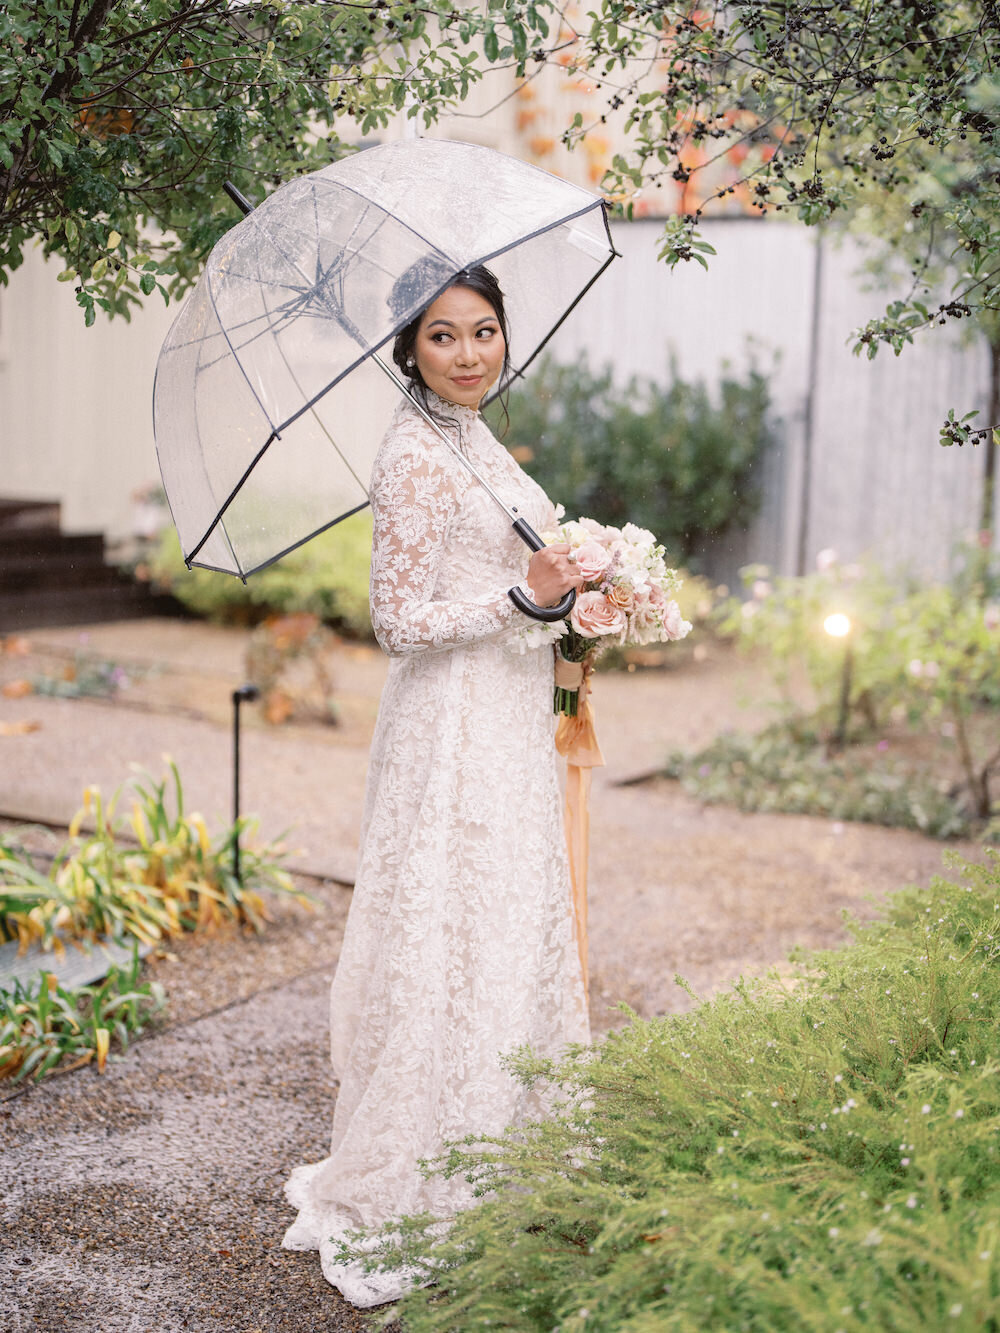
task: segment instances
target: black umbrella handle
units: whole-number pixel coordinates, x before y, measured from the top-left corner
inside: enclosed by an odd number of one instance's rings
[[[529,599],[519,587],[512,587],[507,593],[517,609],[534,619],[546,622],[554,622],[567,617],[575,602],[577,592],[571,588],[559,603],[550,607],[541,607]],[[533,551],[541,550],[546,544],[525,519],[519,518],[513,522],[513,529],[525,544]]]

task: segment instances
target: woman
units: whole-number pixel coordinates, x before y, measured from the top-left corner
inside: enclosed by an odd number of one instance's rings
[[[532,623],[512,605],[507,589],[519,583],[539,605],[550,605],[582,582],[562,544],[529,555],[501,510],[410,403],[403,400],[375,460],[370,491],[374,523],[371,583],[372,626],[391,660],[372,746],[357,880],[331,996],[331,1050],[339,1086],[329,1158],[294,1171],[285,1194],[301,1212],[282,1242],[289,1249],[319,1249],[325,1275],[354,1305],[369,1307],[400,1295],[400,1278],[334,1262],[335,1241],[351,1228],[372,1229],[403,1215],[426,1211],[444,1219],[473,1200],[465,1180],[425,1179],[417,1164],[468,1133],[493,1134],[544,1109],[501,1065],[500,1056],[524,1044],[555,1055],[568,1043],[590,1039],[586,1002],[573,923],[553,745],[553,658],[549,646],[525,649],[524,632]],[[393,355],[415,394],[500,494],[541,531],[555,523],[551,503],[488,431],[478,405],[508,366],[504,300],[493,274],[481,267],[464,273],[396,338]]]

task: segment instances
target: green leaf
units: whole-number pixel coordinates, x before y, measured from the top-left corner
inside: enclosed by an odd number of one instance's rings
[[[140,289],[144,295],[148,295],[153,291],[156,284],[155,276],[151,273],[143,273],[140,279],[139,285]]]

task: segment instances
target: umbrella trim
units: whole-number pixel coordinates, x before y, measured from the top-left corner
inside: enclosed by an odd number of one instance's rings
[[[219,526],[221,518],[243,488],[244,482],[274,443],[282,437],[273,427],[271,433],[253,456],[253,460],[226,498],[223,506],[205,530],[204,535],[196,546],[192,548],[191,555],[185,556],[184,560],[190,569],[193,559]],[[228,533],[223,527],[223,534],[238,568],[241,562],[232,548]],[[215,569],[215,565],[205,565],[204,569]],[[244,570],[240,568],[240,576]]]
[[[307,543],[344,520],[363,510],[369,506],[369,501],[366,501],[343,514],[290,545],[277,554],[248,570],[244,571],[228,569],[196,561],[189,556],[186,561],[189,568],[195,567],[238,577],[245,583],[249,577],[275,563],[299,547]]]

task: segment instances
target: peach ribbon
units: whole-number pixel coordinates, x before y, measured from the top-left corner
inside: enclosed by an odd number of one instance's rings
[[[570,867],[575,925],[585,990],[588,994],[587,885],[589,835],[589,798],[593,768],[605,763],[595,732],[593,711],[588,695],[589,665],[568,662],[556,655],[555,686],[579,691],[577,716],[560,715],[555,742],[557,750],[567,759],[566,800],[564,814],[564,826]]]

